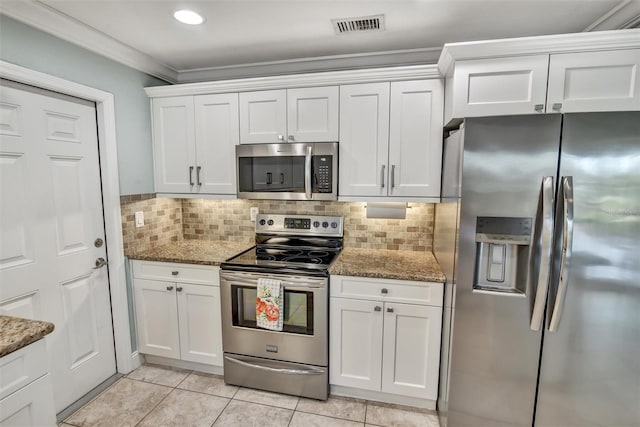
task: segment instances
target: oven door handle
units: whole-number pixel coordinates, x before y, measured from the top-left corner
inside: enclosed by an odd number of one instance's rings
[[[319,283],[301,282],[285,281],[281,281],[281,282],[285,289],[296,290],[300,290],[317,289],[326,288],[326,285],[324,279],[321,279]],[[250,285],[257,287],[257,279],[252,278],[248,278],[233,276],[233,277],[222,275],[220,278],[229,282],[237,282]]]
[[[272,372],[285,374],[300,375],[320,375],[324,373],[324,371],[316,368],[302,369],[273,368],[271,367],[251,363],[227,356],[224,356],[225,360],[230,362],[235,363],[248,367],[262,370]]]

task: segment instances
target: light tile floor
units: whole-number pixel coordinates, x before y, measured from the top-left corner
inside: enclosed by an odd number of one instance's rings
[[[144,365],[116,382],[90,402],[68,417],[60,426],[94,427],[159,426],[198,426],[323,427],[382,426],[405,427],[440,427],[435,411],[431,411],[345,398],[330,397],[326,402],[280,394],[226,385],[220,376],[153,365]]]

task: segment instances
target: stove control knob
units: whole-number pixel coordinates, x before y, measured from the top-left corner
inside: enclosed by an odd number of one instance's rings
[[[332,222],[331,224],[331,228],[335,229],[335,228],[339,227],[338,226],[337,222]]]
[[[318,221],[314,221],[313,223],[313,227],[316,228],[318,228],[320,226],[320,222]]]
[[[327,228],[329,226],[328,221],[327,223],[326,221],[322,223],[322,227],[325,228]]]
[[[262,218],[259,222],[260,225],[264,226],[266,223],[267,222],[263,219]]]
[[[269,219],[267,223],[270,227],[271,226],[275,223],[274,222],[271,218],[270,221]]]

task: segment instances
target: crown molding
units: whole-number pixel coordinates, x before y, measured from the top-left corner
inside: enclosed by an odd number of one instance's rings
[[[620,29],[630,28],[636,25],[640,22],[640,3],[636,0],[623,0],[610,10],[592,23],[583,30],[584,32]]]
[[[338,55],[304,58],[299,58],[288,60],[262,62],[179,71],[179,82],[184,83],[241,78],[317,72],[346,70],[371,67],[385,67],[409,65],[436,64],[441,51],[440,47],[426,48]]]
[[[32,0],[25,0],[21,1],[0,1],[0,13],[74,44],[140,71],[173,83],[178,82],[178,72],[169,66],[160,63],[153,58],[108,36],[103,33],[64,14],[42,3]]]
[[[563,53],[585,51],[610,50],[636,48],[640,47],[640,29],[604,31],[581,33],[515,38],[445,44],[438,62],[438,68],[443,75],[447,76],[452,75],[455,61],[525,55]]]
[[[193,95],[259,90],[350,84],[355,83],[367,83],[385,81],[393,81],[441,78],[436,64],[430,65],[420,65],[393,67],[321,72],[275,76],[247,78],[204,82],[152,87],[144,88],[149,97],[163,97]]]

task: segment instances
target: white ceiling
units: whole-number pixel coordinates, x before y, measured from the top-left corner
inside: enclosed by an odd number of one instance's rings
[[[386,65],[391,61],[434,63],[443,44],[451,42],[577,32],[593,29],[609,29],[619,21],[604,27],[605,21],[622,20],[624,24],[640,13],[640,2],[633,0],[393,0],[382,1],[362,0],[230,0],[195,1],[191,0],[62,0],[20,1],[2,0],[2,12],[36,26],[37,22],[28,16],[35,13],[25,9],[25,3],[40,13],[56,14],[55,19],[70,21],[63,38],[73,38],[74,28],[114,39],[106,42],[121,44],[174,72],[178,80],[198,80],[224,75],[248,75],[270,71],[263,68],[270,64],[273,73],[283,72],[289,67],[293,72],[305,69],[292,65],[309,62],[306,58],[325,57],[329,69],[359,65],[352,57],[369,58],[369,65]],[[330,19],[364,16],[384,13],[385,31],[336,35]],[[202,14],[207,21],[201,26],[189,26],[175,21],[171,14],[179,8],[189,8]],[[312,61],[307,67],[324,68],[318,61]],[[77,42],[82,45],[84,37],[77,31]],[[387,55],[388,51],[402,51],[400,56]],[[19,6],[12,7],[10,3],[23,3]],[[11,13],[21,8],[22,13]],[[44,30],[54,32],[51,27]]]

